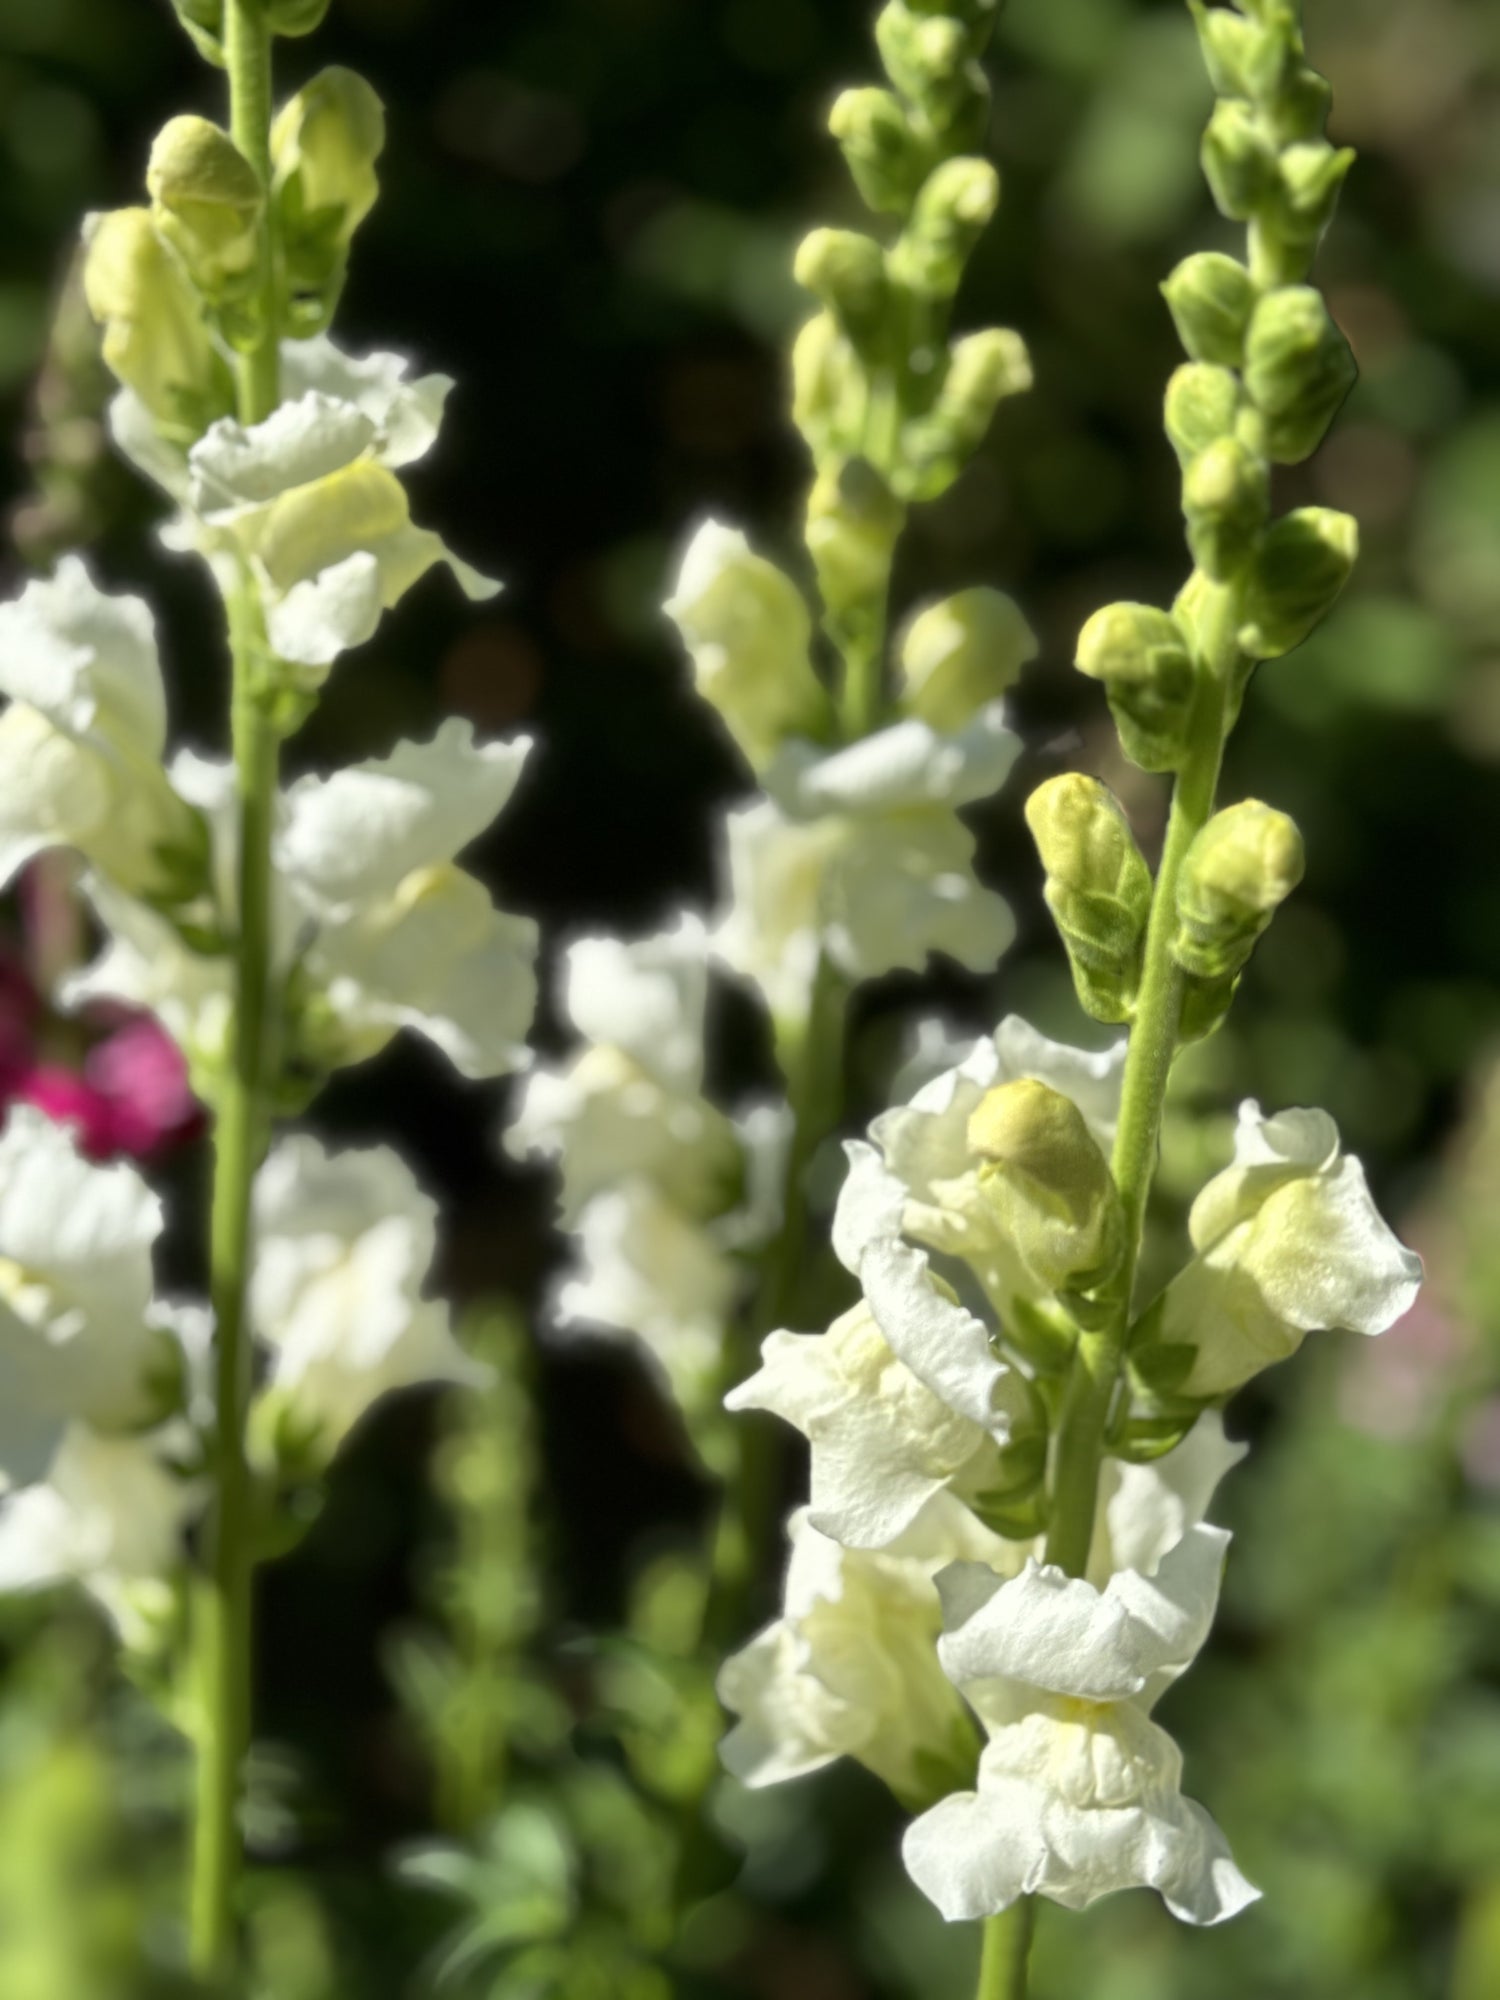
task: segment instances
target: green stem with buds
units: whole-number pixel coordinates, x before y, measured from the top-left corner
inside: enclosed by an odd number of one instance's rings
[[[1035,1924],[1036,1907],[1034,1898],[1027,1896],[1020,1899],[1005,1911],[987,1920],[984,1926],[982,1952],[976,2000],[1026,2000],[1028,1985],[1028,1965]]]
[[[1133,1297],[1149,1197],[1157,1161],[1163,1108],[1181,1026],[1184,979],[1173,958],[1179,879],[1187,850],[1213,813],[1226,731],[1229,678],[1235,665],[1240,584],[1219,584],[1203,614],[1200,675],[1187,749],[1177,780],[1147,930],[1141,984],[1127,1052],[1112,1169],[1125,1217],[1125,1251],[1111,1288],[1111,1316],[1101,1329],[1080,1331],[1058,1426],[1053,1493],[1045,1560],[1076,1576],[1084,1573],[1092,1540],[1105,1436],[1133,1314]]]
[[[267,640],[254,584],[246,575],[228,599],[233,670],[232,727],[239,825],[238,914],[232,1053],[216,1106],[210,1288],[215,1318],[216,1441],[211,1567],[200,1598],[197,1666],[201,1721],[198,1768],[191,1939],[192,1966],[201,1979],[222,1993],[236,1990],[237,1894],[242,1865],[239,1807],[250,1734],[252,1634],[252,1489],[245,1434],[250,1377],[246,1300],[252,1257],[251,1207],[254,1176],[267,1144],[269,1050],[274,1024],[270,1008],[272,863],[271,836],[278,772],[278,740],[265,706],[262,682]],[[269,186],[270,32],[253,0],[227,0],[225,29],[233,137]],[[271,243],[262,230],[261,338],[238,361],[239,416],[247,425],[264,419],[279,400],[278,359],[272,322]]]

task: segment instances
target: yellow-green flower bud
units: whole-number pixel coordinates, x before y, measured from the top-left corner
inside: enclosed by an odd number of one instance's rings
[[[243,294],[256,280],[264,194],[257,173],[226,132],[206,119],[186,114],[170,120],[155,140],[146,173],[157,231],[175,248],[196,287],[210,303],[221,304]]]
[[[224,67],[223,30],[224,0],[172,0],[172,5],[181,25],[205,59],[219,67]]]
[[[1246,800],[1215,815],[1195,838],[1184,860],[1177,897],[1178,928],[1171,948],[1176,962],[1192,978],[1217,983],[1237,978],[1274,914],[1302,879],[1305,863],[1302,838],[1293,820],[1256,800]]]
[[[1168,383],[1165,400],[1165,428],[1184,470],[1217,440],[1233,435],[1241,404],[1241,388],[1235,376],[1224,367],[1201,363],[1186,363],[1175,371]]]
[[[1336,149],[1320,138],[1288,146],[1279,159],[1275,226],[1277,233],[1309,257],[1332,220],[1342,187],[1356,156],[1352,149]]]
[[[1215,92],[1221,96],[1243,98],[1252,95],[1248,75],[1262,31],[1257,25],[1225,7],[1204,5],[1204,0],[1189,0],[1207,70]]]
[[[1266,450],[1273,459],[1285,463],[1299,462],[1317,449],[1357,377],[1357,368],[1347,342],[1332,320],[1320,293],[1310,286],[1281,288],[1262,299],[1251,320],[1246,342],[1245,384],[1250,397],[1264,418]]]
[[[927,607],[908,626],[900,649],[899,690],[902,708],[943,732],[960,731],[983,705],[1002,696],[1037,652],[1037,640],[1020,609],[1010,597],[992,588],[974,587]]]
[[[799,332],[792,349],[793,418],[817,459],[845,447],[864,404],[865,380],[848,342],[830,313],[818,312]]]
[[[1188,538],[1197,564],[1218,582],[1235,577],[1250,556],[1269,515],[1269,478],[1263,461],[1237,438],[1220,438],[1197,457],[1187,469],[1183,484],[1183,502],[1188,528]]]
[[[857,232],[822,228],[813,231],[800,245],[795,257],[794,274],[796,282],[817,296],[861,353],[879,348],[889,321],[890,291],[884,252],[875,239]]]
[[[1162,288],[1182,344],[1194,361],[1237,368],[1242,364],[1246,331],[1258,294],[1248,271],[1236,260],[1220,253],[1206,252],[1191,256],[1178,265]]]
[[[932,146],[917,132],[899,99],[891,91],[872,87],[843,91],[830,112],[829,127],[842,149],[852,175],[866,203],[876,212],[906,216],[933,164]]]
[[[1217,103],[1206,130],[1202,147],[1202,166],[1218,208],[1230,220],[1248,221],[1266,204],[1276,187],[1277,156],[1252,105],[1238,98],[1223,98]]]
[[[941,388],[927,412],[906,426],[901,445],[906,471],[902,489],[905,498],[931,500],[947,490],[982,441],[1001,399],[1028,389],[1032,379],[1029,357],[1023,339],[1012,330],[995,328],[972,333],[954,344]]]
[[[270,140],[280,244],[297,332],[313,332],[330,317],[343,279],[352,237],[379,196],[375,164],[385,145],[385,118],[380,99],[368,83],[347,68],[331,67],[318,74],[285,105],[274,121]]]
[[[962,157],[948,160],[931,175],[919,193],[910,223],[893,257],[893,274],[922,298],[950,300],[957,291],[966,262],[999,203],[999,176],[987,160]]]
[[[1118,1267],[1124,1246],[1123,1212],[1108,1164],[1076,1104],[1039,1080],[1027,1078],[1003,1084],[987,1093],[968,1120],[968,1150],[978,1158],[978,1183],[985,1202],[1028,1268],[1048,1289],[1087,1291],[1106,1281]]]
[[[819,736],[828,722],[829,700],[813,671],[809,655],[812,620],[800,589],[779,567],[751,551],[742,533],[710,521],[699,530],[685,556],[674,595],[664,608],[681,633],[694,666],[698,691],[719,713],[753,768],[762,769],[788,735]]]
[[[1358,554],[1358,523],[1349,515],[1325,508],[1307,508],[1294,511],[1274,524],[1261,540],[1249,578],[1241,643],[1254,658],[1267,659],[1282,656],[1303,642],[1332,608],[1348,580]]]
[[[816,569],[822,598],[832,629],[847,633],[849,621],[867,618],[872,603],[883,602],[897,539],[904,523],[905,511],[881,477],[864,460],[852,459],[825,468],[814,484],[808,500],[806,542]]]
[[[1104,683],[1125,753],[1144,770],[1173,771],[1180,765],[1185,749],[1196,684],[1196,671],[1186,635],[1173,616],[1155,607],[1126,602],[1103,607],[1088,620],[1079,637],[1076,664],[1080,672]]]
[[[940,13],[921,13],[905,0],[889,0],[876,21],[876,39],[887,73],[900,92],[921,108],[931,124],[948,134],[960,119],[969,126],[988,101],[988,85],[973,55],[973,29],[955,16],[960,8]]]
[[[177,259],[162,241],[147,209],[131,208],[92,217],[86,226],[83,285],[90,312],[103,328],[103,358],[116,377],[139,397],[163,433],[179,442],[191,442],[232,406],[233,392],[227,364],[212,343],[204,317],[202,302]]]
[[[1093,1018],[1112,1023],[1129,1021],[1139,983],[1142,951],[1152,898],[1152,878],[1123,812],[1105,785],[1080,773],[1066,773],[1037,786],[1027,802],[1026,816],[1046,874],[1044,893],[1068,952],[1081,1005]]]
[[[288,38],[308,35],[320,27],[327,14],[330,0],[266,0],[266,20],[273,33]]]

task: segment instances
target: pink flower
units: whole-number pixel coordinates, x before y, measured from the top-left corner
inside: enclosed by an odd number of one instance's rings
[[[86,1054],[81,1074],[53,1063],[35,1062],[13,1093],[58,1121],[76,1127],[83,1152],[94,1160],[121,1155],[146,1160],[194,1135],[201,1123],[202,1110],[190,1091],[181,1055],[164,1031],[148,1016],[127,1017]]]

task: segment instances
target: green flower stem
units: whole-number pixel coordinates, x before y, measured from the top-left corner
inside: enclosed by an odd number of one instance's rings
[[[255,169],[268,196],[272,179],[270,136],[272,116],[272,35],[257,0],[225,0],[224,44],[230,91],[231,135],[240,151]],[[280,401],[279,352],[274,327],[274,245],[268,221],[260,232],[258,338],[237,357],[239,418],[245,424],[258,423],[272,412]]]
[[[278,771],[278,740],[263,702],[266,635],[253,582],[246,576],[229,597],[233,669],[232,728],[239,818],[238,921],[232,1054],[216,1107],[210,1289],[216,1323],[216,1493],[209,1574],[200,1598],[197,1670],[201,1714],[191,1924],[191,1963],[201,1979],[223,1993],[236,1991],[237,1893],[242,1863],[239,1807],[250,1728],[252,1617],[251,1481],[245,1438],[250,1356],[244,1318],[251,1261],[251,1200],[255,1171],[266,1149],[269,1121],[266,1087],[270,1035],[271,835]],[[270,34],[253,0],[227,0],[226,37],[234,138],[248,158],[269,177]],[[271,246],[263,241],[262,340],[239,359],[240,420],[255,423],[274,409],[279,396],[277,351],[272,333]]]
[[[1176,927],[1178,881],[1186,852],[1213,812],[1225,738],[1229,680],[1235,662],[1241,586],[1221,583],[1202,613],[1201,670],[1187,753],[1178,776],[1151,909],[1137,1009],[1129,1041],[1112,1167],[1125,1215],[1125,1253],[1111,1288],[1112,1314],[1102,1329],[1081,1330],[1059,1420],[1046,1561],[1075,1576],[1084,1573],[1092,1540],[1105,1434],[1126,1346],[1148,1201],[1157,1163],[1163,1106],[1180,1032],[1184,982],[1170,952]]]
[[[984,1926],[983,1945],[976,2000],[1026,2000],[1028,1988],[1028,1964],[1035,1925],[1036,1908],[1035,1899],[1028,1896],[1020,1899],[1004,1912],[987,1920]]]

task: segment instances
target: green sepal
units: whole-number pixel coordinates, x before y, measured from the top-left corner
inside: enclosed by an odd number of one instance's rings
[[[1219,1029],[1227,1015],[1239,985],[1240,974],[1226,980],[1206,981],[1189,977],[1185,981],[1178,1040],[1179,1046],[1184,1047],[1208,1038]]]
[[[1229,220],[1251,222],[1273,197],[1277,184],[1278,157],[1253,106],[1238,98],[1223,98],[1217,103],[1204,135],[1201,152],[1202,167],[1219,210]]]
[[[1048,1518],[1048,1496],[1040,1482],[1030,1495],[1014,1502],[983,1495],[970,1497],[967,1504],[984,1525],[1007,1540],[1024,1541],[1032,1539],[1045,1531]]]
[[[1057,1316],[1045,1305],[1017,1296],[1009,1304],[1002,1330],[1005,1345],[1020,1356],[1043,1376],[1064,1376],[1070,1368],[1076,1346],[1076,1325]]]
[[[1173,1412],[1150,1415],[1127,1414],[1112,1426],[1107,1439],[1107,1448],[1110,1455],[1132,1464],[1147,1464],[1156,1462],[1178,1447],[1192,1431],[1206,1405],[1184,1399]]]
[[[937,152],[930,139],[917,131],[898,97],[890,90],[870,87],[843,91],[830,111],[829,128],[839,144],[860,193],[869,207],[877,213],[906,216],[937,162]]]
[[[226,58],[223,43],[224,0],[171,0],[171,4],[180,24],[202,56],[216,67],[225,68]]]

